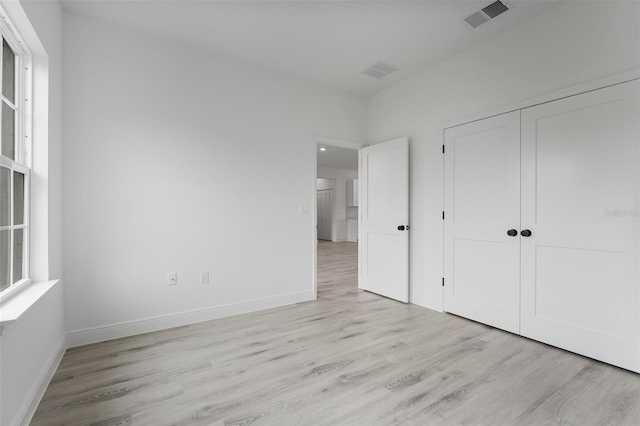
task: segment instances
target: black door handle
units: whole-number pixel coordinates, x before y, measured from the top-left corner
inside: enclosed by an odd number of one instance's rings
[[[532,233],[530,230],[526,229],[521,231],[521,235],[524,237],[529,237],[533,234]]]
[[[401,225],[396,228],[400,231],[404,231],[405,230],[405,226],[403,225]]]
[[[516,229],[511,229],[507,231],[507,235],[512,237],[517,236],[518,233]]]

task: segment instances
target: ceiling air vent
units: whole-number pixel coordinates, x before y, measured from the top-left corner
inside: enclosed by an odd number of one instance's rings
[[[504,4],[500,1],[496,1],[482,9],[482,12],[486,14],[488,17],[492,19],[501,14],[509,10],[509,7]]]
[[[483,24],[507,11],[513,7],[507,2],[505,1],[498,0],[481,9],[480,11],[474,13],[468,17],[464,18],[464,22],[470,27],[474,29]]]
[[[467,23],[467,24],[473,28],[476,28],[482,24],[489,21],[491,19],[487,17],[481,12],[476,12],[463,20]]]
[[[362,73],[380,80],[392,73],[400,70],[399,68],[391,64],[381,61],[377,62],[377,63],[363,71]]]

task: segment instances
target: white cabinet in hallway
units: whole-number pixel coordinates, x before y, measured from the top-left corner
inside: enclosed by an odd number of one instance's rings
[[[472,319],[634,371],[640,371],[640,357],[639,194],[639,142],[638,125],[640,84],[637,80],[585,93],[446,129],[445,136],[445,311]]]

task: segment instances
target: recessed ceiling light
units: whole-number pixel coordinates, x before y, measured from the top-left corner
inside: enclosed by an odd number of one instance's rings
[[[326,148],[325,147],[321,147],[320,150],[321,151],[326,151]]]

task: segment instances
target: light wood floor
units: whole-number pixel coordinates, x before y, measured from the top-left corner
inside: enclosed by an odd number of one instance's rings
[[[357,289],[356,244],[319,242],[319,299],[315,301],[71,349],[66,353],[33,419],[32,425],[319,425],[518,425],[541,424],[583,425],[640,425],[640,376],[461,318],[395,302]]]

